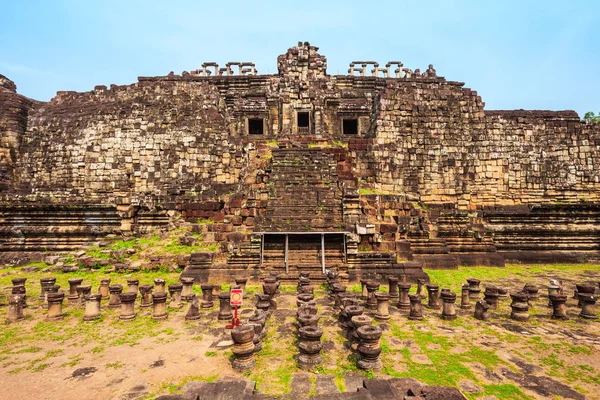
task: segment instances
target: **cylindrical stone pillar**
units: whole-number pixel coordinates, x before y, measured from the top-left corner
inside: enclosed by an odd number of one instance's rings
[[[125,321],[132,320],[136,318],[135,307],[135,303],[137,296],[137,292],[129,292],[121,293],[120,297],[121,305],[119,319]]]
[[[398,298],[399,293],[398,288],[398,277],[394,276],[388,276],[388,290],[390,299],[394,299]]]
[[[344,313],[344,319],[342,322],[342,326],[344,329],[351,330],[353,329],[352,320],[352,318],[356,316],[363,315],[364,311],[363,307],[359,305],[351,305],[346,307],[345,307],[343,311]]]
[[[153,320],[163,320],[167,319],[166,304],[167,296],[167,292],[156,292],[152,293],[153,315]]]
[[[417,287],[416,294],[419,294],[423,300],[424,297],[424,290],[426,283],[427,282],[423,279],[418,279],[417,282]]]
[[[469,286],[468,284],[463,284],[461,290],[461,303],[460,308],[463,309],[469,309],[470,307]]]
[[[265,312],[268,312],[270,307],[270,296],[266,294],[260,293],[256,293],[257,302],[256,303],[256,308]]]
[[[6,321],[9,323],[20,321],[24,319],[23,310],[23,300],[22,295],[11,295],[13,294],[7,296],[7,304],[8,302],[6,317]]]
[[[297,296],[297,306],[300,307],[314,300],[314,295],[309,293],[299,293]]]
[[[347,337],[356,342],[360,340],[357,334],[357,329],[363,326],[371,326],[373,322],[372,318],[368,316],[363,314],[364,315],[358,315],[351,318],[352,329],[348,333]]]
[[[480,286],[480,280],[475,278],[469,278],[467,280],[469,287],[469,297],[470,299],[475,301],[479,300],[481,291]]]
[[[548,294],[548,305],[549,307],[553,307],[553,303],[551,299],[551,296],[554,295],[559,295],[560,293],[560,289],[561,289],[559,285],[558,285],[551,284],[547,286]]]
[[[420,295],[416,293],[414,294],[409,294],[410,308],[409,316],[408,319],[411,320],[423,320],[422,305],[421,299],[421,295]]]
[[[567,320],[569,319],[566,310],[567,295],[555,293],[552,293],[549,297],[553,310],[552,319]]]
[[[508,299],[509,296],[508,289],[504,287],[498,287],[498,299],[499,301],[503,300]]]
[[[47,278],[42,278],[40,279],[41,291],[40,296],[38,299],[39,301],[44,302],[46,301],[46,297],[47,287],[55,285],[56,281],[56,278],[52,277],[45,277]]]
[[[305,370],[315,368],[322,360],[320,353],[322,348],[321,337],[323,333],[322,329],[315,326],[303,326],[298,330],[300,355],[298,357],[298,364],[300,368]]]
[[[178,309],[182,308],[183,304],[181,298],[181,293],[183,286],[181,283],[174,283],[168,285],[168,288],[171,299],[169,306],[170,307],[174,309]]]
[[[77,287],[82,284],[83,280],[83,278],[70,278],[69,280],[68,278],[69,288],[68,303],[71,304],[76,304],[80,302],[79,293],[78,295]]]
[[[243,371],[251,369],[255,366],[254,352],[255,348],[253,341],[255,331],[253,326],[246,324],[242,324],[232,329],[231,334],[233,342],[232,352],[234,356],[234,359],[232,364],[234,369]]]
[[[154,291],[157,293],[166,292],[165,280],[160,278],[154,278],[154,287],[155,285]]]
[[[132,279],[127,279],[127,281],[128,287],[127,292],[131,292],[136,294],[136,297],[139,290],[139,279],[130,278]]]
[[[180,280],[183,286],[181,296],[183,301],[188,302],[191,300],[191,296],[193,293],[193,286],[195,279],[196,278],[190,277],[182,277]]]
[[[375,296],[375,294],[379,289],[379,283],[373,280],[369,280],[366,285],[368,294],[367,295],[366,308],[370,310],[376,310],[377,308],[377,300]]]
[[[100,286],[99,287],[98,292],[101,296],[102,301],[103,300],[109,298],[109,288],[111,280],[110,278],[102,278],[100,282]]]
[[[199,311],[199,302],[196,294],[193,294],[191,299],[189,302],[189,307],[185,317],[186,320],[196,320],[202,317]]]
[[[235,280],[235,284],[239,286],[242,290],[244,295],[246,294],[246,286],[248,279],[249,278],[236,278]]]
[[[101,294],[91,294],[86,297],[85,312],[83,318],[84,321],[91,321],[96,320],[100,318],[100,308]]]
[[[152,304],[153,300],[152,294],[154,287],[152,284],[146,284],[139,286],[139,289],[141,300],[140,306],[145,308],[146,307],[151,307],[153,303]]]
[[[110,294],[108,306],[110,308],[120,308],[121,303],[120,300],[120,296],[123,290],[123,286],[119,284],[114,284],[116,285],[110,285],[109,288],[109,292]]]
[[[60,286],[58,285],[51,285],[46,287],[45,302],[44,300],[43,308],[47,309],[48,308],[48,304],[47,297],[49,293],[58,293]]]
[[[595,309],[595,305],[598,298],[593,294],[587,293],[581,293],[581,291],[578,295],[581,306],[581,313],[578,315],[582,318],[587,319],[598,319],[597,313]]]
[[[91,293],[91,285],[78,285],[76,289],[76,290],[78,294],[80,305],[84,306],[84,308],[86,303],[86,299]]]
[[[528,301],[530,306],[532,306],[534,301],[538,299],[539,297],[539,293],[538,295],[539,290],[537,287],[529,283],[527,283],[522,290],[528,294]]]
[[[361,287],[361,297],[364,299],[368,299],[368,295],[367,286],[366,287],[368,280],[367,278],[362,278],[360,279]]]
[[[346,293],[347,287],[338,283],[332,286],[332,294],[334,301],[334,307],[341,307],[342,305],[342,294]]]
[[[426,287],[428,294],[428,307],[431,309],[440,309],[441,307],[439,299],[439,285],[433,284],[427,284]]]
[[[498,308],[498,291],[497,287],[493,286],[487,286],[484,293],[484,300],[489,306],[489,308],[494,309],[494,310]]]
[[[230,292],[224,292],[219,293],[219,306],[218,320],[231,320],[233,317],[232,309],[230,303],[231,295],[230,297]]]
[[[24,285],[16,285],[11,287],[11,294],[13,295],[17,295],[21,296],[22,300],[22,304],[23,308],[27,308],[26,297],[26,289]]]
[[[23,288],[22,293],[18,293],[23,295],[23,304],[25,308],[27,305],[26,284],[27,278],[23,277],[17,277],[19,278],[15,278],[11,279],[11,280],[13,287],[18,286],[23,286]]]
[[[48,310],[46,318],[49,321],[53,321],[65,319],[62,312],[62,305],[65,294],[63,293],[47,293],[48,306]]]
[[[379,342],[382,332],[381,328],[379,326],[367,325],[358,328],[356,332],[360,341],[357,349],[359,354],[358,367],[364,370],[379,370],[383,367],[379,357],[382,349]]]
[[[410,311],[410,304],[409,293],[411,286],[411,284],[407,282],[401,282],[397,284],[399,296],[398,294],[398,303],[397,307],[399,312],[402,314],[408,314]]]
[[[254,333],[253,342],[255,349],[255,353],[256,353],[262,350],[262,345],[261,340],[263,332],[263,327],[260,323],[250,322],[250,321],[246,324],[252,326],[254,329]]]
[[[455,293],[447,291],[442,291],[441,296],[442,301],[443,305],[442,311],[441,318],[445,320],[454,320],[457,318],[456,313],[455,304],[457,295]]]
[[[389,308],[389,303],[390,297],[389,293],[381,292],[376,292],[375,295],[377,303],[377,310],[375,314],[375,319],[379,321],[386,321],[390,319]]]
[[[529,312],[528,293],[523,291],[516,293],[511,293],[510,296],[512,300],[511,307],[512,311],[510,315],[511,319],[518,321],[525,321],[529,320]]]
[[[488,310],[490,307],[488,303],[483,300],[480,300],[476,302],[475,306],[474,317],[479,320],[483,320],[485,321],[489,319],[489,315]]]
[[[211,308],[214,306],[213,295],[213,285],[209,283],[203,283],[202,285],[201,283],[202,295],[201,308]]]
[[[577,299],[579,299],[579,294],[594,294],[595,292],[595,288],[593,285],[589,284],[576,284],[576,287]],[[578,301],[578,307],[582,308],[582,304],[581,301]]]

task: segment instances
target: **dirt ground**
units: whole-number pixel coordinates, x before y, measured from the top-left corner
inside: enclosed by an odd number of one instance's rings
[[[244,378],[256,381],[259,392],[303,399],[323,388],[322,381],[327,380],[331,391],[353,391],[351,376],[360,374],[370,377],[412,377],[426,384],[458,387],[469,399],[544,399],[549,398],[600,399],[600,322],[580,319],[575,300],[568,300],[569,321],[552,321],[544,290],[550,278],[559,277],[564,281],[566,293],[571,294],[575,282],[600,281],[600,267],[582,266],[539,269],[519,267],[512,271],[491,268],[463,269],[456,271],[429,271],[432,281],[457,292],[465,277],[472,275],[482,280],[482,284],[500,284],[515,292],[527,282],[540,286],[540,299],[532,305],[530,322],[518,322],[510,319],[510,300],[503,300],[488,322],[473,319],[473,310],[458,310],[458,320],[449,322],[439,319],[440,311],[424,308],[425,320],[411,321],[398,313],[392,301],[390,321],[379,323],[384,332],[381,340],[383,369],[379,371],[357,371],[355,347],[346,338],[337,321],[337,311],[323,289],[318,288],[316,296],[323,331],[323,364],[307,375],[297,368],[296,311],[295,287],[283,287],[282,293],[277,299],[278,307],[267,323],[267,338],[263,343],[263,350],[256,355],[256,368],[243,374],[233,371],[230,363],[231,351],[225,343],[230,337],[222,321],[217,320],[218,304],[211,310],[203,310],[199,321],[184,321],[185,310],[170,310],[167,321],[152,321],[151,309],[136,307],[138,314],[134,321],[126,322],[118,320],[119,311],[107,308],[103,302],[101,321],[82,322],[83,308],[64,304],[65,320],[53,322],[45,322],[45,310],[39,306],[39,274],[33,274],[27,284],[29,303],[24,321],[0,326],[0,378],[3,383],[2,399],[125,399],[154,398],[160,394],[177,393],[181,386],[192,380],[212,381],[229,377]],[[250,294],[242,313],[242,320],[251,313],[254,300]],[[11,272],[0,279],[3,285],[13,277],[24,275]],[[295,385],[305,379],[306,390],[299,393]],[[0,322],[5,320],[6,306],[0,308]],[[124,283],[126,277],[113,277],[113,283]],[[58,272],[61,282],[72,276]],[[150,283],[152,277],[146,273],[144,279]],[[356,284],[348,290],[359,290]]]

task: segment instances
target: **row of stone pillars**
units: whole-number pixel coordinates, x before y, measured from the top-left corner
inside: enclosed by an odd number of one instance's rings
[[[318,310],[314,298],[314,288],[310,283],[309,274],[301,271],[297,288],[297,303],[298,309],[297,314],[298,336],[298,345],[299,349],[298,364],[301,369],[310,370],[318,366],[322,361],[321,351],[322,347],[321,338],[323,334],[323,330],[317,326],[320,318],[317,314]]]
[[[364,314],[365,308],[375,312],[374,316],[379,322],[384,322],[390,319],[389,310],[389,302],[394,293],[378,292],[379,284],[373,280],[364,280],[362,296],[366,297],[365,307],[361,306],[355,293],[346,292],[347,288],[339,283],[339,276],[335,273],[327,275],[327,282],[331,295],[335,301],[334,308],[339,311],[338,318],[340,325],[345,331],[346,338],[351,342],[351,347],[358,353],[357,362],[358,368],[365,370],[380,370],[382,366],[380,356],[382,349],[380,343],[382,332],[381,327],[373,325],[373,319]]]
[[[276,309],[277,305],[275,298],[280,293],[279,288],[281,283],[278,275],[273,274],[262,281],[263,293],[257,293],[256,298],[255,311],[248,321],[232,329],[231,336],[233,343],[232,352],[234,357],[232,363],[233,368],[240,371],[245,371],[254,368],[256,362],[255,357],[255,353],[259,352],[262,348],[262,341],[267,336],[266,327],[266,323],[271,315],[271,311]],[[221,314],[225,312],[222,307],[219,313],[219,319],[230,319]],[[239,285],[234,287],[245,289]],[[231,307],[227,312],[231,312]]]

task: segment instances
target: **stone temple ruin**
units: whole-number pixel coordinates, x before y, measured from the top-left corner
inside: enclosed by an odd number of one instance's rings
[[[157,77],[141,77],[132,85],[97,86],[90,93],[60,92],[49,102],[36,101],[18,94],[14,83],[0,74],[0,258],[8,263],[38,252],[68,251],[110,234],[143,233],[171,226],[180,219],[196,223],[206,242],[218,245],[215,253],[193,253],[184,275],[201,279],[238,276],[263,277],[273,272],[294,281],[303,270],[316,279],[333,266],[353,280],[367,274],[408,274],[415,279],[424,277],[421,268],[455,268],[459,265],[503,266],[507,262],[596,262],[600,260],[600,169],[600,125],[583,123],[574,111],[485,110],[482,99],[464,84],[439,77],[431,64],[423,73],[394,60],[385,64],[369,61],[351,62],[347,75],[328,75],[326,58],[310,43],[299,43],[277,58],[277,74],[259,74],[253,63],[204,63],[199,70]]]

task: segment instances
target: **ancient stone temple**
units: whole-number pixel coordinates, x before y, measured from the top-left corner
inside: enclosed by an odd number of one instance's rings
[[[69,250],[111,233],[145,233],[183,220],[196,224],[206,242],[219,245],[213,254],[193,258],[187,274],[232,275],[244,270],[254,277],[268,270],[296,280],[300,271],[309,271],[313,277],[334,266],[352,278],[371,272],[422,276],[421,267],[455,268],[459,265],[503,265],[508,261],[546,262],[599,260],[600,218],[600,125],[582,122],[574,111],[487,111],[481,98],[464,84],[439,77],[432,65],[423,71],[406,67],[400,62],[353,61],[346,75],[328,75],[326,58],[310,43],[299,43],[277,58],[277,74],[259,74],[253,63],[203,64],[201,69],[158,77],[141,77],[132,85],[98,86],[88,93],[60,92],[49,102],[35,101],[18,94],[14,83],[0,74],[0,251],[4,259],[27,252]]]

